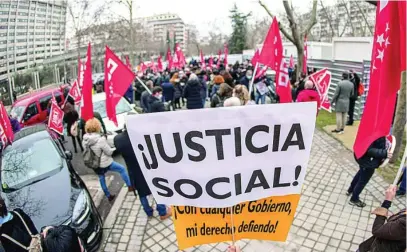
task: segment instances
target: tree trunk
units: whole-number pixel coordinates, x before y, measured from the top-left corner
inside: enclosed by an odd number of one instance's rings
[[[129,55],[130,63],[132,66],[134,63],[134,41],[133,24],[133,0],[129,0],[131,1],[129,5],[130,18],[129,23],[130,27],[129,32],[130,30],[130,51]]]
[[[296,80],[298,81],[302,72],[303,65],[304,53],[304,49],[303,42],[299,41],[301,42],[297,45],[294,46],[296,46],[298,58],[297,59],[297,65]]]
[[[396,112],[395,118],[393,126],[393,135],[394,135],[396,139],[396,143],[397,143],[394,151],[393,156],[390,160],[391,163],[394,163],[398,158],[399,157],[402,144],[403,138],[406,122],[406,71],[404,71],[403,73],[402,71],[401,84],[401,88],[398,97]]]

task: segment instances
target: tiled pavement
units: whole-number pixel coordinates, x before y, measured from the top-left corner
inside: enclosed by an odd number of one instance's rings
[[[323,132],[316,131],[314,137],[310,160],[301,198],[294,221],[286,243],[252,240],[244,240],[237,242],[244,252],[273,251],[271,252],[290,251],[294,252],[319,251],[336,251],[340,252],[349,251],[356,251],[359,243],[371,236],[371,230],[374,217],[369,213],[380,204],[383,198],[385,189],[388,185],[379,176],[375,175],[361,195],[361,199],[367,203],[366,207],[362,209],[349,205],[345,192],[353,176],[357,170],[357,166],[353,159],[353,155],[338,142]],[[138,251],[149,252],[178,251],[173,225],[170,219],[161,222],[158,218],[148,219],[141,207],[139,200],[135,200],[134,195],[127,194],[110,229],[105,230],[107,239],[101,246],[101,251]],[[229,243],[220,243],[198,246],[186,251],[225,251]],[[405,198],[399,198],[393,202],[391,210],[395,212],[405,206]]]

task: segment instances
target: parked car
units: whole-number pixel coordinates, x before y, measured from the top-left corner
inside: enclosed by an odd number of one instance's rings
[[[111,121],[107,118],[106,107],[106,97],[105,93],[97,93],[92,96],[93,103],[93,107],[94,111],[99,113],[101,116],[108,132],[114,132],[119,133],[124,129],[125,121],[125,117],[129,114],[138,114],[134,109],[134,105],[131,105],[126,99],[122,97],[118,103],[116,107],[116,114],[118,123],[118,127]]]
[[[40,123],[46,122],[48,117],[47,108],[53,94],[59,105],[62,106],[65,100],[62,91],[66,88],[62,86],[45,90],[35,91],[33,93],[22,96],[17,99],[12,106],[10,114],[20,122],[21,126],[28,126]]]
[[[71,163],[72,153],[65,150],[58,140],[48,130],[45,125],[39,124],[34,126],[27,127],[15,134],[15,139],[12,145],[7,146],[2,153],[1,174],[1,196],[5,201],[9,209],[20,208],[30,217],[38,230],[46,226],[69,225],[75,229],[80,237],[86,244],[87,251],[97,251],[102,235],[102,220],[83,181],[75,171]]]

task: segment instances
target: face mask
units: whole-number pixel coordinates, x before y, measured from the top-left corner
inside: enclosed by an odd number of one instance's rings
[[[162,94],[158,95],[155,97],[158,98],[160,101],[162,98]]]
[[[247,76],[247,77],[250,81],[252,78],[252,76]]]

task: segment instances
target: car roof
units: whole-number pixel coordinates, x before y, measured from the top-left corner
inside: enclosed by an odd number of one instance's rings
[[[54,92],[55,93],[61,93],[60,87],[55,87],[53,88],[44,90],[34,91],[33,93],[24,95],[24,96],[15,101],[12,106],[25,106],[33,102],[42,98],[43,97],[50,95]]]
[[[14,142],[15,142],[27,136],[38,133],[45,133],[39,135],[39,139],[40,139],[44,138],[44,134],[47,134],[49,137],[48,130],[45,124],[34,124],[36,125],[24,127],[19,131],[15,133],[14,138]]]

